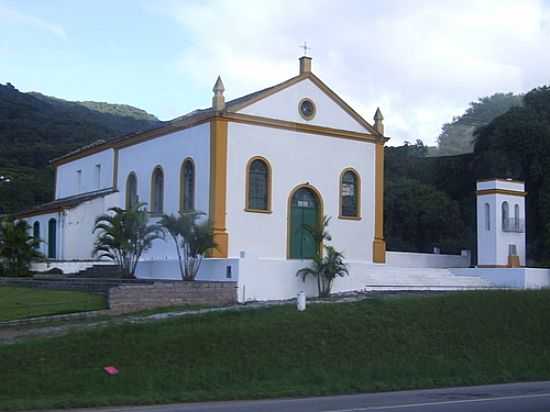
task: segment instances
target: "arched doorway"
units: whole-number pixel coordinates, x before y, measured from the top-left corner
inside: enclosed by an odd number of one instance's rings
[[[295,189],[291,195],[290,201],[289,222],[289,244],[288,257],[295,259],[309,259],[313,257],[318,250],[319,246],[313,239],[311,235],[304,227],[306,225],[314,226],[320,222],[321,216],[321,202],[320,197],[316,190],[310,186],[306,185]]]
[[[48,225],[48,258],[51,259],[55,259],[56,257],[56,237],[57,223],[56,219],[53,218],[49,220]]]

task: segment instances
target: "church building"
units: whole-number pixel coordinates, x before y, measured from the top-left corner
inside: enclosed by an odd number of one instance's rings
[[[44,253],[52,260],[91,260],[95,236],[92,232],[95,218],[114,205],[125,208],[137,202],[145,202],[154,222],[163,214],[175,214],[179,211],[196,210],[205,212],[211,220],[217,247],[202,269],[198,279],[230,275],[241,283],[249,276],[256,279],[247,286],[251,294],[263,283],[261,273],[269,272],[268,267],[292,280],[292,289],[282,295],[294,295],[299,283],[295,276],[296,270],[306,265],[302,260],[312,257],[316,247],[304,230],[304,224],[318,222],[325,216],[331,217],[329,229],[335,249],[343,251],[347,260],[371,264],[385,262],[385,245],[383,237],[383,173],[385,136],[382,113],[377,110],[372,124],[368,122],[312,72],[312,59],[305,56],[299,59],[299,74],[277,85],[225,102],[223,81],[219,77],[214,86],[211,107],[191,112],[158,128],[92,144],[53,160],[56,173],[55,200],[19,214],[31,224],[34,234],[44,240]],[[145,254],[138,268],[138,277],[179,277],[175,263],[176,253],[173,243],[169,239],[156,241],[152,249]]]

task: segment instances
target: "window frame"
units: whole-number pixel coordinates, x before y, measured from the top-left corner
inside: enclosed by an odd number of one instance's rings
[[[359,173],[352,167],[348,167],[343,170],[340,175],[339,180],[339,189],[338,195],[339,201],[338,218],[344,220],[362,220],[362,213],[361,208],[362,204],[361,199],[361,177]],[[343,215],[343,180],[345,175],[350,172],[354,175],[355,179],[355,194],[357,205],[356,210],[356,214],[351,216]]]
[[[151,174],[150,200],[150,214],[154,216],[161,216],[164,212],[165,176],[163,169],[159,164],[153,168],[153,172]],[[159,197],[160,201],[160,208],[157,209],[156,201],[155,200],[156,196],[155,183],[155,177],[160,171],[162,178],[161,192],[161,196]]]
[[[179,210],[181,212],[187,212],[191,211],[196,210],[196,166],[194,160],[190,157],[186,157],[183,161],[180,168],[180,187]],[[190,164],[192,168],[192,208],[185,208],[184,206],[186,199],[186,187],[187,189],[185,178],[185,168],[187,164]]]
[[[138,185],[138,181],[136,173],[132,170],[128,175],[126,179],[125,196],[125,208],[128,209],[130,208],[130,203],[129,182],[132,177],[135,182],[135,199],[136,205],[139,204]]]
[[[247,212],[256,213],[272,213],[272,170],[270,162],[264,157],[260,156],[254,156],[248,160],[246,167],[246,173],[245,180],[246,178],[245,189],[245,206],[244,210]],[[251,167],[253,163],[257,160],[263,162],[266,167],[267,174],[266,179],[266,192],[267,196],[266,203],[266,209],[251,208],[250,203],[250,187]]]

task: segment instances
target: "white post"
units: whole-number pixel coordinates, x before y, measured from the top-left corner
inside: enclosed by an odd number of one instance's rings
[[[306,296],[304,292],[305,291],[300,291],[297,296],[297,310],[300,311],[305,311],[306,307]]]

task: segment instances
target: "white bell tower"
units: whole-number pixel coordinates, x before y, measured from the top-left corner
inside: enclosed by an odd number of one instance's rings
[[[515,267],[526,266],[526,257],[525,250],[526,246],[525,225],[525,198],[526,194],[524,182],[508,179],[491,179],[477,181],[477,237],[478,267]]]

